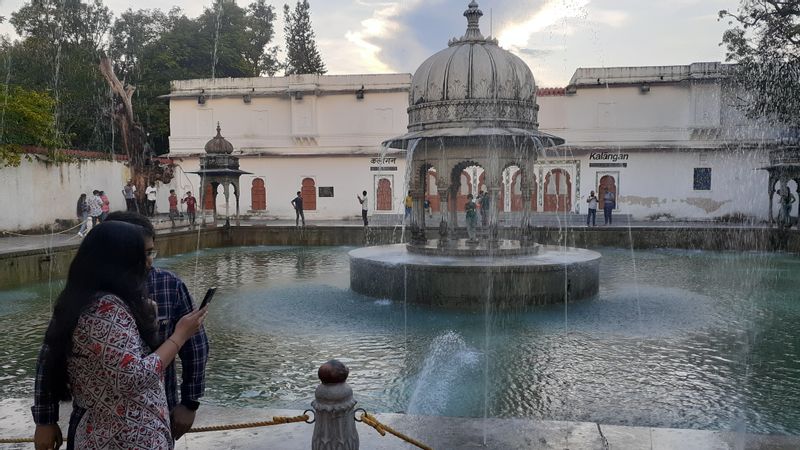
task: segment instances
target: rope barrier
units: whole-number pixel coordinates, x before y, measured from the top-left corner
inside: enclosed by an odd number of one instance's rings
[[[431,447],[416,440],[404,434],[393,429],[387,425],[381,423],[373,416],[360,408],[356,411],[363,411],[361,417],[354,420],[361,422],[375,429],[380,435],[385,436],[387,432],[423,450],[433,450]]]
[[[0,438],[0,444],[4,444],[25,443],[33,443],[35,439],[31,438],[14,438],[4,439]]]
[[[62,234],[80,227],[84,223],[82,222],[72,227],[58,232],[41,234],[23,234],[6,231],[0,232],[4,235],[16,236],[23,237],[35,237],[50,236],[54,234]]]
[[[303,415],[290,417],[284,416],[275,416],[269,421],[222,425],[218,425],[202,427],[195,427],[190,429],[187,433],[195,433],[253,428],[283,424],[296,423],[300,422],[313,423],[313,420],[309,422],[310,416],[304,413]],[[29,443],[34,443],[34,438],[0,438],[0,444]]]
[[[309,422],[310,416],[304,413],[303,415],[290,417],[282,416],[274,416],[271,421],[266,421],[245,423],[224,425],[220,425],[201,427],[195,427],[190,429],[187,433],[197,433],[215,431],[221,431],[237,429],[243,429],[260,427],[301,422],[312,423],[314,422]]]

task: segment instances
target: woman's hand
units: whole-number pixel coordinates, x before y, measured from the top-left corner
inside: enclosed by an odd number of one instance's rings
[[[190,338],[199,331],[207,315],[208,305],[206,307],[193,311],[181,317],[176,326],[175,330],[170,338],[176,341],[181,346]]]

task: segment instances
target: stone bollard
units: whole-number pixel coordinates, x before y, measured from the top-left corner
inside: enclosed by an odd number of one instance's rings
[[[359,450],[359,440],[356,428],[354,413],[355,406],[357,402],[353,397],[353,391],[346,382],[350,370],[338,360],[331,360],[321,365],[318,371],[318,376],[322,383],[315,389],[315,399],[312,403],[315,413],[314,430],[312,440],[312,450]]]

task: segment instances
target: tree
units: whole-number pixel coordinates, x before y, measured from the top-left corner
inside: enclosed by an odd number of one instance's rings
[[[54,110],[55,102],[47,93],[31,91],[18,87],[6,87],[0,91],[0,106],[3,110],[0,114],[0,167],[7,166],[16,166],[20,163],[24,145],[43,147],[49,149],[54,149],[62,144],[57,135],[54,125]]]
[[[750,118],[769,118],[794,128],[800,128],[800,2],[793,0],[743,0],[737,12],[733,13],[723,10],[718,14],[721,19],[727,18],[733,27],[724,33],[723,42],[727,47],[727,60],[738,62],[734,70],[734,79],[751,96],[743,107]]]
[[[288,4],[284,5],[286,48],[287,57],[285,64],[285,75],[300,74],[323,74],[328,72],[316,47],[314,32],[311,25],[309,4],[307,0],[298,0],[293,12]]]
[[[13,69],[9,74],[9,83],[29,90],[50,92],[55,104],[55,126],[67,145],[88,149],[108,150],[108,127],[102,126],[108,105],[107,92],[97,69],[98,56],[105,46],[103,39],[110,25],[112,15],[100,0],[88,2],[53,0],[38,0],[26,4],[11,15],[11,23],[22,39],[3,49],[4,56],[10,60]]]
[[[251,66],[251,72],[257,75],[264,75],[273,76],[282,67],[277,58],[278,46],[269,46],[274,36],[274,24],[275,16],[274,7],[266,4],[264,0],[258,0],[248,6],[246,35],[250,43],[245,49],[243,55],[245,59]]]

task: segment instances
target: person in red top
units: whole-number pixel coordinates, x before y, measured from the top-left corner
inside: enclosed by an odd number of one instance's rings
[[[186,197],[181,200],[181,203],[186,203],[186,210],[190,225],[194,226],[195,222],[196,210],[196,198],[192,195],[191,191],[186,192]]]
[[[101,211],[102,211],[101,216],[101,222],[104,222],[110,211],[110,203],[108,198],[104,191],[100,191],[99,194],[102,202]]]
[[[172,223],[172,227],[176,227],[176,220],[179,216],[178,205],[178,198],[176,194],[174,189],[170,189],[170,194],[168,198],[169,206],[169,217]]]

